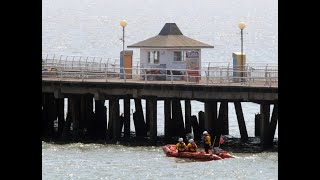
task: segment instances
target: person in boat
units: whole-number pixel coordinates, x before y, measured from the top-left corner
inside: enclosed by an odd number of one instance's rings
[[[207,131],[204,131],[203,134],[204,135],[203,138],[204,145],[205,151],[208,155],[209,151],[209,150],[211,146],[211,137]]]
[[[196,152],[197,150],[197,146],[193,139],[189,139],[189,142],[187,146],[187,150],[190,152]]]
[[[179,152],[185,152],[186,151],[186,147],[187,147],[183,140],[183,138],[179,138],[178,141],[177,145],[176,143],[176,148],[178,151]]]

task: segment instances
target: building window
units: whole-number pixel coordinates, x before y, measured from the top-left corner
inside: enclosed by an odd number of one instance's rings
[[[158,51],[149,51],[148,54],[148,63],[151,64],[159,64],[160,60],[160,52]]]
[[[185,61],[185,52],[183,51],[174,51],[174,61],[179,62]]]

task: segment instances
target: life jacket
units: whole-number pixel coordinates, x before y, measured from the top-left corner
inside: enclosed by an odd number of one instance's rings
[[[178,151],[185,151],[186,150],[186,146],[184,142],[182,143],[180,143],[180,142],[176,144],[176,149],[178,149]]]
[[[187,145],[187,147],[188,151],[192,152],[196,152],[197,146],[194,142],[194,144],[190,143]]]
[[[210,147],[211,145],[211,139],[210,135],[205,135],[204,138],[204,143],[209,145]]]

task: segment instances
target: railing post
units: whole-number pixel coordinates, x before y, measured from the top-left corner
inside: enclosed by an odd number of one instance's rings
[[[47,63],[48,54],[47,54],[45,63]]]
[[[82,69],[81,70],[82,82],[84,82],[84,73]]]
[[[230,85],[230,81],[229,72],[229,67],[230,63],[228,63],[227,70],[227,84]]]
[[[76,57],[73,57],[71,66],[72,68],[70,69],[73,69],[73,65],[74,59]]]
[[[107,64],[106,65],[108,71],[108,66],[110,58],[107,59]]]
[[[68,61],[64,62],[63,70],[65,70],[67,66],[67,62]]]
[[[145,71],[144,69],[144,73],[145,79],[144,77],[145,80],[145,84],[147,81],[146,69]]]
[[[250,88],[251,84],[251,72],[250,73],[248,71],[247,75],[248,79],[248,85]],[[251,70],[251,69],[252,68],[247,68],[249,69],[250,69],[250,72]],[[248,67],[249,67],[249,66],[248,65]]]
[[[206,72],[205,70],[206,78],[206,84],[208,87],[209,74],[209,70],[207,70]]]
[[[108,68],[107,67],[105,68],[106,74],[106,82],[108,82]]]
[[[189,77],[188,70],[186,70],[186,76],[188,84],[189,84]]]
[[[266,64],[265,71],[265,81],[266,83],[264,84],[268,85],[268,73],[267,75],[268,64]]]
[[[171,69],[170,68],[171,80],[171,84],[173,84],[173,74]]]
[[[269,78],[269,87],[271,87],[272,80],[271,79],[271,72],[268,72]]]
[[[100,63],[100,72],[101,70],[101,64],[102,58],[101,56]]]
[[[60,71],[60,81],[62,81],[63,73],[62,68]]]
[[[138,74],[139,70],[138,72],[138,68],[139,62],[137,62],[137,66],[136,69],[137,67],[136,74]]]
[[[65,61],[67,61],[68,57],[67,55]],[[61,63],[61,62],[62,61],[58,62]]]
[[[63,55],[60,55],[59,63],[61,60]],[[54,60],[53,63],[55,63]]]
[[[210,67],[210,63],[212,62],[209,62],[208,65],[207,69],[208,71],[209,74]],[[208,74],[208,76],[209,76],[209,75]]]
[[[223,81],[222,75],[222,71],[220,67],[219,66],[220,78],[220,83],[224,82]]]
[[[92,66],[92,68],[94,68],[95,62],[94,63],[95,59],[93,59]],[[88,57],[87,56],[87,58],[88,58]]]
[[[123,68],[122,66],[123,70],[124,82],[126,82],[126,74],[124,66]]]

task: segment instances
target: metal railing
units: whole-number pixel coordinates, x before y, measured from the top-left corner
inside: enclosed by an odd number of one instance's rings
[[[126,68],[120,67],[120,60],[115,58],[89,57],[61,55],[51,55],[43,54],[42,57],[42,78],[53,79],[76,81],[102,81],[132,82],[141,83],[160,83],[183,84],[214,85],[214,84],[227,85],[252,86],[259,86],[278,87],[278,66],[275,64],[264,64],[260,63],[250,64],[248,63],[243,66],[234,66],[230,63],[224,62],[209,62],[204,64],[200,70],[180,69],[170,69],[157,66],[149,67],[146,65],[140,65],[140,61],[136,61],[131,68]]]

